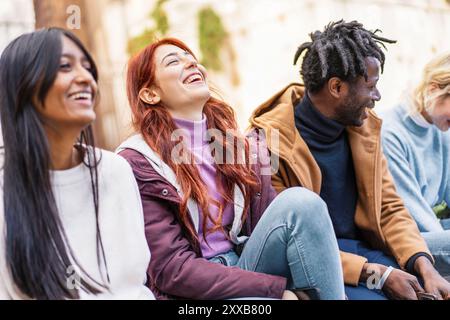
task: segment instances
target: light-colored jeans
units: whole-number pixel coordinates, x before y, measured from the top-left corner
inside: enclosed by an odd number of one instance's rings
[[[243,269],[263,273],[282,276],[288,279],[288,289],[316,289],[320,299],[332,300],[345,299],[342,267],[337,242],[325,203],[318,195],[304,188],[295,187],[287,189],[278,195],[266,210],[246,244],[240,257],[233,251],[213,257],[210,261],[221,263],[232,266],[237,266]]]
[[[421,234],[425,240],[435,260],[435,267],[440,274],[445,277],[450,277],[450,219],[445,219],[440,221],[442,226],[444,230],[440,231],[422,232]]]

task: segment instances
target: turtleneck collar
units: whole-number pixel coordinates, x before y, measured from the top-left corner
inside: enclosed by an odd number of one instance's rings
[[[191,142],[191,147],[196,148],[204,146],[208,143],[206,136],[207,126],[207,119],[205,115],[203,115],[202,120],[196,121],[184,119],[175,118],[173,119],[177,127],[184,130],[189,134]]]
[[[416,124],[420,127],[423,128],[428,129],[433,127],[433,124],[429,123],[421,113],[417,112],[414,112],[410,114],[410,117],[414,122]]]
[[[345,126],[332,119],[326,117],[314,106],[307,93],[305,93],[304,98],[296,105],[295,111],[296,125],[301,132],[306,129],[308,131],[308,135],[313,139],[317,141],[329,143],[334,141],[341,137],[345,129]]]

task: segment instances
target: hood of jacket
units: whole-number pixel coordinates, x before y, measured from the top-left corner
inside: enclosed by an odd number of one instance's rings
[[[291,164],[301,185],[310,189],[319,194],[320,194],[322,177],[320,169],[315,160],[306,143],[299,134],[295,124],[295,108],[305,94],[305,87],[301,84],[295,83],[291,83],[274,95],[255,110],[250,119],[251,127],[265,130],[268,148],[286,162]],[[361,156],[368,153],[372,155],[379,146],[381,131],[381,121],[372,110],[369,110],[368,117],[361,127],[356,127],[350,126],[346,128],[351,148],[355,166],[355,171],[358,171],[358,164],[365,163],[366,158]],[[367,172],[365,168],[360,168],[359,173],[363,172]],[[279,141],[272,141],[273,137],[278,137]],[[361,181],[357,187],[364,185]]]
[[[179,184],[175,173],[161,158],[146,142],[141,134],[137,134],[126,139],[116,150],[116,154],[126,149],[131,149],[136,151],[143,155],[156,172],[163,178],[169,182],[177,191],[177,192],[181,199],[183,196],[183,192]],[[236,244],[244,243],[249,238],[246,236],[238,236],[242,228],[242,219],[244,208],[244,196],[240,188],[236,184],[234,187],[234,217],[232,227],[229,233],[231,241]],[[198,206],[195,200],[189,197],[187,204],[187,207],[194,226],[195,230],[199,231],[199,223],[200,219]]]

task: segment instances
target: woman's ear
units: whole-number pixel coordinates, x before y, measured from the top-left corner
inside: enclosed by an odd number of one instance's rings
[[[430,83],[428,86],[428,88],[427,88],[429,93],[432,93],[440,89],[438,84],[434,83]]]
[[[152,105],[154,105],[160,102],[161,99],[157,92],[155,90],[148,88],[142,88],[139,92],[139,98],[145,103]]]

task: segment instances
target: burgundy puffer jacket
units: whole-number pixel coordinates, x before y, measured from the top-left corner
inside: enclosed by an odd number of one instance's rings
[[[178,298],[199,299],[221,299],[243,297],[263,297],[280,298],[286,288],[286,279],[282,277],[243,270],[239,268],[226,266],[217,263],[213,263],[202,257],[199,244],[197,239],[192,239],[186,229],[180,222],[177,214],[181,200],[174,186],[154,170],[152,166],[142,154],[135,150],[125,149],[118,153],[130,163],[139,186],[144,212],[146,238],[151,252],[151,259],[148,271],[148,285],[158,299],[174,299]],[[261,162],[252,166],[256,174],[260,179],[259,190],[251,197],[251,205],[245,221],[243,225],[241,234],[250,236],[265,210],[277,194],[272,187],[270,174],[261,175]]]

